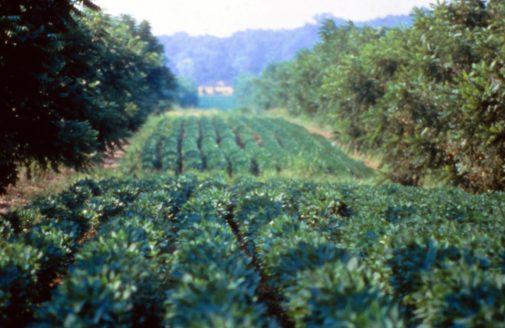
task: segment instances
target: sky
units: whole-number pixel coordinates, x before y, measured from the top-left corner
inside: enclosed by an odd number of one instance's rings
[[[185,32],[191,35],[211,35],[224,37],[245,29],[272,29],[293,28],[301,26],[308,22],[313,22],[316,15],[326,13],[330,13],[337,17],[357,21],[363,21],[390,15],[408,15],[415,6],[427,6],[436,0],[211,0],[94,0],[93,2],[109,13],[115,15],[124,13],[129,14],[139,20],[145,19],[151,23],[155,35],[169,35],[179,32]]]

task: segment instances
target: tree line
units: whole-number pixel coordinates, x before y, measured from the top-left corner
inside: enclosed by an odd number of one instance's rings
[[[16,182],[20,168],[35,164],[39,167],[56,169],[60,164],[82,170],[100,159],[104,151],[119,144],[144,122],[149,114],[162,108],[175,97],[176,80],[167,67],[163,47],[152,34],[149,23],[144,21],[139,23],[129,16],[112,17],[103,13],[90,0],[22,0],[16,1],[0,0],[0,97],[2,104],[0,112],[0,192],[5,191],[6,186]]]
[[[351,24],[338,28],[332,21],[326,21],[320,30],[320,41],[312,50],[299,53],[295,60],[269,66],[260,77],[243,79],[238,85],[237,98],[242,106],[262,110],[284,106],[293,114],[307,114],[331,123],[339,140],[358,150],[380,154],[392,179],[403,184],[418,185],[434,179],[477,192],[489,190],[505,190],[505,1],[457,0],[439,2],[428,9],[417,9],[413,11],[414,24],[409,28],[391,28],[387,29],[359,28]]]
[[[221,81],[231,84],[241,75],[249,74],[254,75],[260,74],[270,63],[285,61],[293,59],[299,50],[312,48],[318,41],[318,34],[319,24],[326,19],[332,19],[337,26],[345,25],[348,21],[335,17],[330,14],[321,14],[314,17],[315,22],[293,29],[271,30],[263,30],[251,29],[238,32],[228,37],[204,36],[193,36],[183,32],[168,36],[159,36],[159,40],[165,47],[167,55],[170,59],[169,66],[175,74],[194,80],[199,85],[211,85]],[[410,25],[411,21],[409,16],[387,16],[387,17],[356,23],[357,26],[367,26],[380,27],[406,25]]]

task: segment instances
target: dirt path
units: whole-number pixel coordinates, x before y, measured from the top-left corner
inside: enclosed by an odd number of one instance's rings
[[[103,162],[102,167],[106,169],[113,169],[118,167],[119,165],[120,160],[125,156],[127,145],[122,146],[123,149],[117,149],[113,152],[108,154],[105,158]]]
[[[332,132],[326,131],[314,126],[305,126],[305,127],[310,133],[314,134],[319,135],[331,141],[333,141],[333,136]]]
[[[0,214],[5,214],[11,209],[21,207],[27,205],[35,196],[43,194],[48,194],[61,191],[66,188],[71,184],[72,179],[77,173],[74,169],[62,168],[59,172],[49,171],[37,174],[31,179],[27,179],[23,171],[21,172],[18,183],[14,186],[8,186],[6,194],[0,196]],[[124,157],[127,145],[123,145],[122,149],[117,149],[107,154],[103,162],[97,167],[112,170],[117,168],[121,159]]]

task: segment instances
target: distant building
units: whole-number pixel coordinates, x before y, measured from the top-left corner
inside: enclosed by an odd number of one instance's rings
[[[234,90],[232,86],[230,86],[226,85],[223,81],[220,81],[215,85],[198,86],[198,95],[201,96],[232,96],[234,92]]]

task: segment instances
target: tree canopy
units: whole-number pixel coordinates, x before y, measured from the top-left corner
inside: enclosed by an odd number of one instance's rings
[[[164,49],[153,35],[147,22],[136,23],[130,16],[114,18],[100,12],[91,1],[63,0],[40,1],[30,0],[13,1],[0,0],[0,97],[2,104],[0,115],[0,192],[9,184],[16,182],[19,168],[34,162],[45,168],[56,168],[60,165],[83,169],[99,158],[101,153],[109,147],[116,145],[129,136],[130,132],[140,126],[159,101],[169,100],[176,85],[174,77],[165,65]]]

